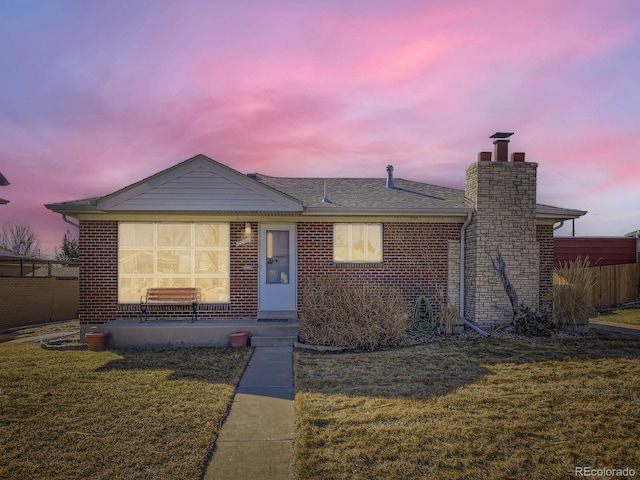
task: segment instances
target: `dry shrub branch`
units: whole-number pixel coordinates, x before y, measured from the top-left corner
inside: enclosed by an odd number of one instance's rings
[[[560,328],[568,330],[582,330],[588,328],[589,318],[596,313],[591,301],[591,293],[595,283],[590,266],[589,257],[568,262],[554,271],[553,304],[553,319]]]
[[[379,286],[368,283],[357,283],[352,280],[330,276],[320,276],[303,283],[304,301],[300,314],[299,328],[302,340],[310,344],[368,350],[397,344],[409,326],[409,317],[408,304],[398,290]]]

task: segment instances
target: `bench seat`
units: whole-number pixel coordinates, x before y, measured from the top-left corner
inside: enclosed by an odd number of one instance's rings
[[[148,306],[153,305],[174,305],[190,307],[192,316],[192,322],[197,321],[197,309],[199,297],[199,289],[191,287],[157,287],[147,289],[146,295],[141,298],[140,307],[141,317],[140,322],[146,321],[148,316]]]

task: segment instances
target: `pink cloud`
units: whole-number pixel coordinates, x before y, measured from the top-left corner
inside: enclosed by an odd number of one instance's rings
[[[0,215],[18,217],[26,215],[52,229],[43,203],[106,194],[198,153],[205,153],[243,172],[258,171],[275,175],[335,176],[383,176],[385,164],[394,163],[399,176],[462,188],[466,166],[476,158],[477,151],[492,149],[487,136],[499,129],[516,131],[511,150],[526,150],[529,160],[540,162],[540,199],[575,208],[617,190],[630,192],[639,178],[632,162],[638,148],[636,115],[639,105],[635,91],[638,12],[637,3],[621,1],[604,9],[599,2],[540,1],[523,4],[496,0],[487,2],[391,2],[343,3],[234,2],[233,6],[196,2],[133,4],[125,10],[113,2],[67,9],[62,4],[26,17],[19,29],[0,14],[0,41],[13,47],[0,60],[4,74],[0,81],[0,169],[14,184],[0,195],[13,201]]]

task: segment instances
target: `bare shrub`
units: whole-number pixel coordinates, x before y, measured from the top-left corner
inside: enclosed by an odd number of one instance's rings
[[[408,305],[398,290],[379,286],[368,283],[357,283],[349,279],[339,278],[335,276],[320,276],[303,283],[303,304],[300,312],[299,329],[302,340],[310,344],[368,350],[397,344],[409,326],[409,318]]]
[[[555,324],[551,318],[548,311],[544,309],[532,309],[526,305],[522,304],[513,323],[515,332],[518,334],[534,337],[548,337],[552,335],[555,328]]]
[[[440,288],[439,287],[437,296],[438,310],[439,333],[450,334],[459,333],[463,327],[463,319],[461,316],[457,307],[448,302],[444,289]]]
[[[589,320],[596,312],[591,302],[591,293],[595,283],[590,268],[590,262],[588,257],[565,263],[562,267],[554,270],[553,303],[553,320],[560,329],[582,331],[587,329]]]

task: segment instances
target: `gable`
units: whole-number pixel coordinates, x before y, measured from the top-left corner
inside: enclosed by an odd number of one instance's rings
[[[264,212],[302,212],[302,204],[298,201],[209,158],[203,155],[199,155],[121,190],[98,200],[97,205],[98,210],[107,211],[174,211],[245,212],[249,211]]]

